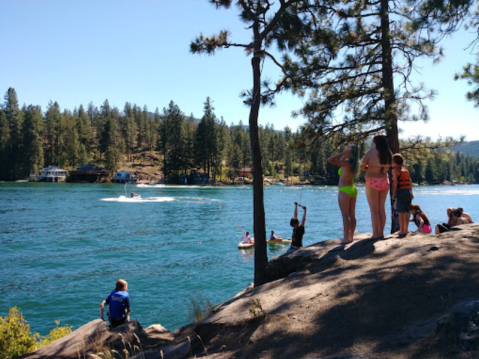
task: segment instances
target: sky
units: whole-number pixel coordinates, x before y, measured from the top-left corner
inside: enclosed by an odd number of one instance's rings
[[[225,29],[231,31],[233,42],[246,43],[250,41],[250,32],[240,20],[236,8],[218,10],[206,0],[169,1],[165,0],[88,0],[76,1],[54,0],[0,0],[0,40],[3,50],[0,56],[0,92],[5,93],[9,87],[15,88],[21,105],[40,105],[44,112],[50,101],[57,101],[62,109],[72,110],[82,104],[86,107],[90,102],[99,107],[107,99],[111,105],[123,110],[126,101],[141,107],[146,105],[152,113],[157,107],[160,112],[173,100],[187,116],[202,117],[204,103],[209,96],[213,103],[216,116],[225,120],[227,124],[248,123],[249,109],[243,103],[239,93],[252,87],[252,74],[250,60],[240,48],[222,49],[212,56],[190,54],[189,43],[201,33],[209,36]],[[431,120],[427,123],[400,124],[400,140],[419,134],[433,138],[465,135],[467,141],[479,140],[479,110],[464,96],[471,88],[466,81],[454,81],[454,76],[466,63],[478,61],[473,50],[467,48],[477,34],[461,31],[443,42],[445,56],[441,63],[434,65],[428,61],[420,61],[414,75],[414,83],[422,82],[440,92],[434,101],[427,101]],[[276,96],[276,106],[260,108],[259,125],[273,124],[275,129],[283,129],[286,125],[295,130],[306,121],[301,117],[292,118],[292,112],[301,108],[304,100],[287,93]],[[279,73],[272,62],[265,61],[264,72],[267,79],[275,80]]]

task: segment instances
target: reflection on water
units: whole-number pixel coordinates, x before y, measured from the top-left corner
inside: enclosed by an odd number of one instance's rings
[[[254,247],[252,248],[245,249],[241,249],[237,250],[239,251],[241,260],[248,260],[253,258],[254,254]]]

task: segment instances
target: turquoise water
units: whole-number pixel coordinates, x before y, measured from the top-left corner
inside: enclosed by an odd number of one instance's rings
[[[0,315],[5,316],[11,306],[20,307],[33,330],[45,335],[54,327],[56,319],[75,328],[99,317],[99,304],[114,287],[116,280],[122,277],[128,281],[132,307],[132,318],[137,318],[142,325],[161,324],[172,331],[192,320],[190,298],[208,299],[214,304],[227,300],[250,284],[253,279],[253,250],[238,250],[236,246],[242,234],[236,227],[252,232],[253,222],[252,206],[253,194],[251,186],[188,186],[139,187],[108,184],[22,183],[0,183],[1,204],[0,209]],[[293,202],[298,201],[308,207],[304,245],[342,236],[342,223],[338,206],[336,187],[287,186],[265,186],[265,204],[267,231],[274,229],[277,235],[290,238],[289,221],[293,214]],[[415,187],[415,203],[420,205],[433,223],[446,221],[445,208],[462,206],[476,221],[479,217],[479,185],[467,186],[435,186]],[[357,209],[358,233],[371,232],[370,215],[363,187],[359,187]],[[269,245],[269,258],[283,253],[287,247],[283,245]],[[133,190],[142,196],[141,201],[120,197]]]

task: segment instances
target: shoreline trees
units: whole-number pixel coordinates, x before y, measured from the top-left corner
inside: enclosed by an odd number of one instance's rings
[[[48,110],[42,114],[40,106],[34,105],[23,106],[17,114],[22,120],[19,135],[19,151],[16,155],[17,162],[15,166],[17,174],[14,178],[10,161],[10,126],[4,109],[0,107],[0,180],[8,181],[28,178],[30,173],[38,173],[39,169],[53,165],[73,170],[89,161],[105,167],[107,157],[106,144],[102,153],[100,133],[107,133],[106,128],[112,125],[111,121],[100,126],[97,121],[100,112],[93,104],[89,104],[87,112],[82,105],[72,111],[65,109],[61,111],[58,103],[52,102]],[[121,166],[146,150],[138,141],[140,121],[148,122],[156,139],[152,151],[159,152],[163,162],[165,153],[166,163],[162,162],[160,168],[166,173],[171,167],[170,180],[176,183],[175,174],[188,174],[191,169],[204,167],[197,155],[198,148],[202,146],[198,139],[199,121],[191,114],[188,118],[172,100],[162,113],[158,111],[144,115],[140,107],[126,103],[124,111],[110,109],[116,119],[116,130],[111,130],[116,148],[117,166]],[[289,176],[303,176],[306,170],[310,174],[309,179],[318,184],[336,184],[337,178],[334,169],[329,168],[325,159],[338,148],[334,138],[305,148],[298,148],[298,143],[306,140],[307,132],[293,132],[288,128],[276,130],[273,125],[257,126],[265,175],[285,179]],[[479,183],[478,163],[479,151],[479,141],[473,141],[456,148],[457,152],[463,149],[468,155],[445,149],[433,151],[434,141],[407,153],[405,157],[415,183],[438,184],[444,182]],[[216,145],[210,165],[212,176],[219,180],[235,179],[242,168],[251,166],[249,131],[242,123],[228,126],[225,119],[218,119],[214,113],[213,100],[207,98],[208,112],[215,119],[212,123],[216,136]],[[177,143],[169,139],[167,131],[177,127],[178,157],[170,152]],[[364,141],[361,146],[363,154],[368,144]],[[54,146],[63,142],[60,152]],[[51,162],[50,156],[55,156],[57,162]],[[53,110],[55,121],[50,122]],[[174,125],[174,120],[182,123]],[[400,147],[408,147],[403,142]]]

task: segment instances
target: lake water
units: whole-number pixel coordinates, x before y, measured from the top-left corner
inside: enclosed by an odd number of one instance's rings
[[[179,186],[141,187],[107,184],[25,183],[0,183],[0,316],[6,316],[10,307],[19,306],[33,331],[46,335],[55,325],[55,319],[61,319],[61,325],[72,325],[74,329],[99,317],[99,304],[114,288],[117,278],[128,280],[132,307],[132,318],[137,318],[142,325],[160,324],[172,331],[192,320],[190,299],[207,300],[214,304],[227,300],[250,284],[253,279],[253,250],[238,250],[237,245],[242,234],[236,226],[251,232],[253,227],[253,192],[251,186]],[[267,233],[273,228],[278,236],[291,237],[289,221],[293,214],[295,200],[308,207],[304,245],[342,236],[342,223],[337,201],[337,187],[291,186],[265,186],[265,204]],[[419,204],[433,224],[446,221],[446,208],[462,206],[476,221],[479,217],[479,185],[465,186],[434,186],[414,187],[415,203]],[[357,233],[371,232],[370,214],[363,187],[359,187],[357,207]],[[288,246],[269,245],[269,258],[282,254]],[[140,201],[120,197],[133,190],[143,197]],[[389,213],[386,229],[390,228]]]

